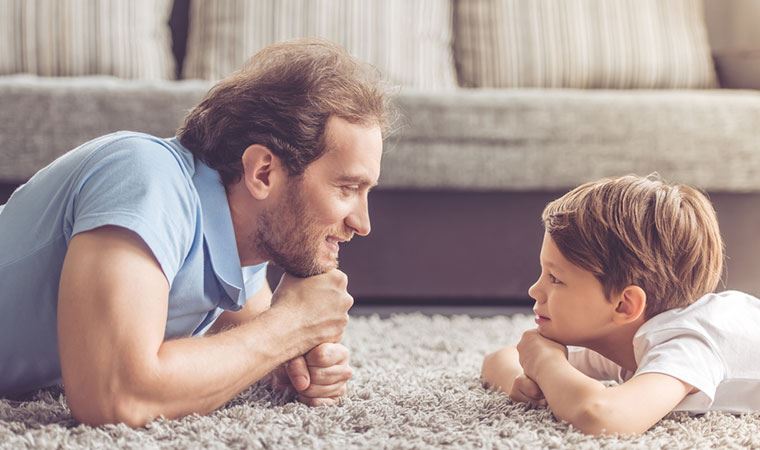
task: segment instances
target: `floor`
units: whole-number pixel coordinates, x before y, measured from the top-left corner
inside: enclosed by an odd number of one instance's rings
[[[350,315],[355,316],[367,316],[376,314],[382,318],[386,318],[394,314],[406,314],[419,312],[427,316],[438,315],[450,316],[455,315],[468,315],[472,317],[491,317],[501,315],[511,316],[517,314],[533,315],[532,308],[532,304],[523,305],[487,306],[444,305],[440,306],[426,305],[382,305],[372,304],[364,305],[360,303],[354,305],[350,311]]]

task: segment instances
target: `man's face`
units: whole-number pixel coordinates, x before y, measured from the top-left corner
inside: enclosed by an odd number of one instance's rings
[[[368,211],[368,194],[379,178],[382,149],[382,137],[379,127],[353,124],[337,117],[330,117],[326,127],[326,151],[324,155],[309,165],[302,176],[290,178],[282,194],[260,216],[254,243],[258,249],[268,255],[273,262],[289,273],[302,277],[320,274],[337,267],[340,243],[348,241],[356,234],[366,236],[370,231],[370,221]]]
[[[541,267],[541,275],[527,293],[536,301],[534,308],[539,333],[543,336],[566,345],[593,346],[593,343],[603,340],[612,321],[613,303],[606,298],[602,285],[592,273],[568,261],[562,254],[549,233],[545,233],[540,255]]]

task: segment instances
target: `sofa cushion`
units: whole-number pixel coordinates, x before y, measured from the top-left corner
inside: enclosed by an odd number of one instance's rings
[[[377,67],[392,83],[429,89],[445,89],[457,86],[451,50],[452,20],[452,8],[450,0],[260,0],[253,2],[245,0],[205,0],[191,2],[190,31],[187,56],[183,73],[184,78],[219,79],[237,69],[260,49],[271,43],[302,37],[322,37],[343,45],[352,55]]]
[[[760,155],[758,151],[757,126],[760,121],[760,92],[728,90],[632,91],[539,89],[527,90],[483,90],[439,92],[401,90],[394,99],[404,115],[404,122],[386,142],[380,189],[463,190],[469,191],[562,190],[599,177],[632,173],[645,174],[656,171],[669,180],[690,183],[711,191],[760,192]],[[0,77],[0,96],[9,107],[0,108],[0,181],[22,181],[60,155],[87,140],[106,133],[126,129],[171,137],[187,111],[201,99],[212,83],[195,80],[178,82],[122,80],[108,77],[88,78],[40,78],[28,76]]]
[[[191,81],[129,80],[103,76],[87,77],[39,77],[27,75],[0,76],[0,97],[6,107],[0,108],[0,181],[23,181],[62,154],[86,141],[107,133],[122,130],[141,131],[164,137],[173,136],[185,113],[196,104],[210,87],[207,82]]]
[[[443,96],[408,92],[396,98],[407,123],[399,129],[398,137],[386,146],[381,183],[384,188],[408,188],[478,190],[561,190],[602,177],[633,173],[644,175],[657,171],[667,180],[692,184],[711,191],[760,191],[760,157],[757,128],[760,123],[760,92],[732,90],[668,90],[478,89],[453,92]]]
[[[173,0],[0,0],[0,75],[19,73],[29,73],[48,76],[75,76],[97,74],[114,75],[124,78],[164,79],[174,78],[174,60],[171,50],[170,30],[167,25]]]
[[[455,55],[461,85],[470,87],[637,88],[708,88],[716,84],[704,20],[702,0],[566,0],[468,0],[456,2],[455,19]]]

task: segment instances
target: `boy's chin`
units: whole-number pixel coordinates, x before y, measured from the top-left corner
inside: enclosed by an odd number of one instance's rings
[[[574,346],[578,345],[571,342],[572,340],[567,339],[562,336],[557,336],[553,334],[548,330],[542,329],[540,328],[536,331],[543,337],[554,341],[565,346]]]

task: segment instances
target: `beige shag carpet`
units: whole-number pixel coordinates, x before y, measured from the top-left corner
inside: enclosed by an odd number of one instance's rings
[[[511,403],[504,395],[484,390],[477,379],[483,354],[518,338],[521,331],[532,325],[532,319],[523,315],[480,319],[463,316],[446,317],[411,314],[382,319],[375,317],[352,318],[344,343],[351,349],[355,374],[348,397],[340,407],[310,408],[274,394],[267,386],[254,386],[208,417],[191,416],[180,420],[157,420],[145,428],[134,430],[122,425],[93,428],[77,424],[72,420],[60,389],[44,389],[25,402],[0,401],[0,449],[30,448],[53,449],[118,447],[140,449],[163,448],[255,448],[279,449],[416,448],[584,448],[644,449],[663,448],[760,448],[760,414],[742,415],[712,414],[696,417],[680,414],[670,415],[645,434],[637,437],[589,437],[556,420],[549,411]]]

